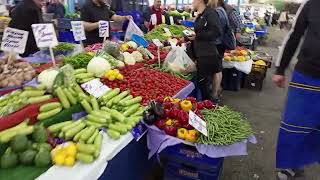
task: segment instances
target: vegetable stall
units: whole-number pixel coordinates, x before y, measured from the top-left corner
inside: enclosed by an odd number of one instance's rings
[[[195,87],[191,81],[195,67],[194,63],[180,49],[179,38],[183,36],[184,26],[166,25],[171,34],[163,31],[164,27],[159,26],[144,37],[149,40],[149,45],[145,47],[135,41],[120,42],[106,41],[101,44],[95,44],[85,47],[84,51],[78,52],[75,44],[61,43],[53,49],[56,63],[50,63],[47,58],[48,52],[44,51],[29,58],[8,60],[12,57],[6,57],[0,61],[1,84],[0,111],[0,171],[18,179],[71,179],[129,179],[141,179],[152,165],[153,161],[149,160],[147,154],[151,156],[170,146],[182,143],[197,147],[198,151],[211,157],[215,158],[223,156],[204,153],[204,149],[216,147],[235,149],[234,144],[238,144],[243,148],[243,152],[235,152],[227,155],[246,155],[246,141],[255,142],[251,127],[242,115],[225,106],[216,106],[209,101],[198,101],[194,98],[188,97]],[[191,122],[195,118],[207,123],[205,127],[207,134],[202,132],[196,124]],[[161,42],[163,46],[156,45],[151,41],[156,37],[162,37]],[[24,167],[28,167],[33,173],[25,177]],[[164,146],[163,141],[169,139],[173,142]],[[173,41],[178,48],[171,48]],[[151,142],[152,147],[148,146]]]

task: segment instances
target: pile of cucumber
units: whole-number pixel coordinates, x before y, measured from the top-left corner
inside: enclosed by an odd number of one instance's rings
[[[99,157],[101,149],[102,139],[102,135],[99,131],[99,129],[95,127],[90,125],[85,121],[82,119],[80,119],[76,121],[68,121],[56,124],[48,127],[48,130],[52,133],[57,137],[62,138],[66,140],[72,140],[73,142],[77,142],[77,159],[84,163],[92,163],[95,159]]]
[[[84,68],[79,68],[81,69],[77,69],[74,71],[74,75],[76,79],[76,82],[81,84],[84,83],[85,83],[91,80],[95,79],[94,74],[92,73],[88,73],[86,69]]]

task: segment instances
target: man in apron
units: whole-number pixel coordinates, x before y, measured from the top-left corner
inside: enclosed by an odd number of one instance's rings
[[[301,175],[305,166],[315,163],[320,162],[320,76],[320,52],[318,47],[320,44],[320,38],[319,34],[320,30],[320,15],[319,11],[320,7],[320,0],[306,0],[301,6],[297,13],[297,17],[292,30],[289,34],[288,41],[284,44],[283,48],[280,52],[280,56],[276,73],[273,78],[273,82],[280,87],[285,87],[285,72],[298,47],[303,35],[304,39],[293,74],[291,82],[289,84],[288,95],[286,105],[280,126],[277,148],[276,159],[276,167],[280,170],[276,177],[281,180],[286,180],[297,177]]]
[[[154,0],[154,4],[143,14],[144,25],[148,30],[149,31],[150,31],[155,28],[154,27],[163,23],[165,23],[164,11],[161,7],[161,0]]]

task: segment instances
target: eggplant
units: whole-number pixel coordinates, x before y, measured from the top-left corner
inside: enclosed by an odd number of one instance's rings
[[[157,101],[151,101],[150,106],[151,104],[151,110],[154,111],[152,112],[158,116],[158,117],[163,118],[165,117],[165,112],[162,104],[160,103],[155,102]]]
[[[143,120],[146,124],[151,125],[153,125],[156,121],[158,119],[156,114],[153,113],[148,111],[145,111],[143,115]]]

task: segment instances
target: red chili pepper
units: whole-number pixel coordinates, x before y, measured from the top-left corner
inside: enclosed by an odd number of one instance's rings
[[[204,102],[203,100],[203,103],[206,109],[212,109],[214,106],[214,104],[210,101],[209,100],[205,100]]]
[[[198,102],[197,105],[197,110],[203,110],[205,107],[203,102]]]

